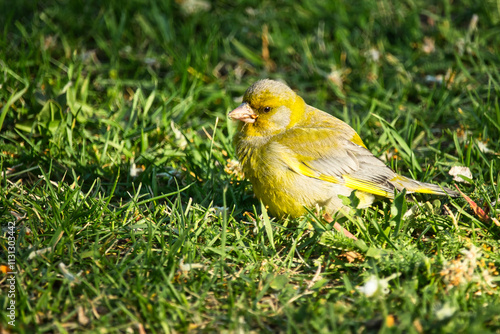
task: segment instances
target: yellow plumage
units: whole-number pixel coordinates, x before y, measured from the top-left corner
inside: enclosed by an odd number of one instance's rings
[[[333,213],[344,207],[338,195],[349,196],[353,190],[357,190],[357,194],[360,199],[359,207],[368,207],[378,197],[393,198],[394,189],[433,194],[457,196],[457,192],[426,183],[419,182],[395,173],[368,150],[357,133],[348,125],[340,120],[324,112],[306,104],[304,100],[283,83],[267,79],[258,81],[247,90],[243,99],[243,103],[229,114],[232,119],[241,121],[235,139],[236,151],[246,177],[251,181],[256,195],[268,208],[272,215],[297,217],[303,215],[306,211],[304,207],[322,206],[328,212]]]

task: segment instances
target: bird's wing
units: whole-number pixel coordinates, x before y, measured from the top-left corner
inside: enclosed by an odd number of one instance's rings
[[[390,181],[399,176],[388,167],[368,150],[355,142],[352,138],[359,138],[351,128],[339,130],[334,128],[307,128],[297,127],[287,131],[277,138],[274,143],[283,149],[273,150],[279,153],[281,158],[291,170],[309,177],[315,178],[334,183],[342,184],[350,188],[385,197],[393,197],[394,186]]]

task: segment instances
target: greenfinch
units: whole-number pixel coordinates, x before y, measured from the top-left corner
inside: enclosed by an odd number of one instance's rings
[[[342,209],[349,210],[338,195],[349,196],[355,189],[359,202],[358,208],[369,207],[377,198],[393,198],[395,189],[399,191],[406,189],[408,193],[414,192],[432,194],[456,196],[458,193],[450,189],[414,180],[398,174],[393,171],[368,150],[358,134],[349,125],[325,112],[306,104],[304,100],[285,84],[273,80],[265,79],[256,82],[248,88],[244,95],[242,104],[228,114],[231,119],[240,121],[234,140],[237,155],[246,178],[252,183],[254,192],[272,215],[279,217],[298,217],[306,213],[306,208],[320,207],[332,214]]]

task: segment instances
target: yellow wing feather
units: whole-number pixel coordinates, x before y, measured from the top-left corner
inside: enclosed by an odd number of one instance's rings
[[[392,198],[393,194],[387,191],[382,189],[381,186],[374,182],[354,178],[348,175],[343,175],[343,178],[345,181],[344,185],[350,188],[361,191],[384,197]]]

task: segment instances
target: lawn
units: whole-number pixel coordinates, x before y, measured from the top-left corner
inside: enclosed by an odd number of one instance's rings
[[[1,333],[87,332],[166,333],[193,332],[257,333],[308,332],[335,333],[500,333],[500,87],[500,3],[496,1],[369,0],[365,1],[268,1],[137,0],[127,1],[22,0],[1,2],[0,103],[0,281]],[[276,219],[267,213],[240,170],[232,141],[237,126],[226,115],[239,104],[246,88],[261,77],[285,81],[311,105],[328,112],[353,126],[370,150],[400,174],[461,190],[461,197],[402,194],[345,217],[326,217],[312,208],[307,215],[297,219]],[[471,170],[468,178],[449,175],[452,166]],[[350,238],[335,228],[335,223],[352,234]]]

